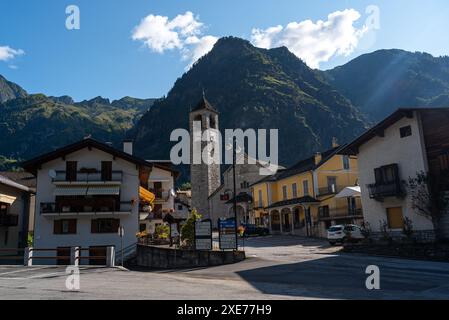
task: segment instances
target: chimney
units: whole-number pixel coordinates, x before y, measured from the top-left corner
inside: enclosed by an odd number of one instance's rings
[[[316,165],[318,165],[322,160],[322,156],[320,152],[316,152],[318,153],[315,153],[315,158],[314,156],[315,164]]]
[[[128,154],[133,155],[133,141],[131,140],[124,140],[123,143],[123,152],[127,153]]]
[[[338,141],[336,137],[333,137],[332,140],[332,148],[336,148],[340,146],[338,143]]]

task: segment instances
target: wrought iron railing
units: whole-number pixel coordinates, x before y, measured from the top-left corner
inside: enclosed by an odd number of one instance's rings
[[[100,171],[91,172],[87,172],[77,171],[75,179],[68,179],[66,171],[56,171],[56,175],[53,179],[53,182],[122,182],[123,172],[121,171],[112,171],[111,175],[104,174]]]
[[[69,213],[85,213],[118,212],[128,212],[132,210],[133,205],[131,201],[123,201],[111,207],[94,207],[91,205],[84,205],[81,203],[75,206],[65,205],[57,205],[53,202],[43,203],[40,204],[40,213],[43,214]]]
[[[404,191],[400,183],[401,182],[391,182],[393,183],[372,184],[368,185],[369,192],[370,198],[375,199],[381,199],[385,197],[394,197],[394,196],[398,197],[403,196],[404,192]]]
[[[19,216],[18,215],[8,214],[4,214],[0,215],[0,226],[7,227],[11,227],[18,226],[19,218]]]

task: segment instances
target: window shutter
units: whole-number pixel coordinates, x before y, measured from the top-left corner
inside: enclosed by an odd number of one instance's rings
[[[69,233],[72,234],[76,234],[77,230],[77,221],[76,219],[73,219],[69,220]]]
[[[60,220],[54,220],[54,234],[61,234],[62,232],[62,221]]]
[[[91,222],[91,233],[98,233],[98,220],[94,219],[92,219]]]
[[[114,219],[113,218],[112,223],[113,232],[118,232],[120,225],[120,219]]]
[[[383,178],[382,169],[380,168],[376,168],[375,170],[374,168],[375,178],[375,182],[378,184],[382,184],[383,182]]]

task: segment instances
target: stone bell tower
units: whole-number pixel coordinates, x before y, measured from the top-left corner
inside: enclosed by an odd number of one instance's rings
[[[209,197],[221,184],[220,164],[213,161],[211,159],[220,155],[221,150],[211,150],[205,151],[210,160],[206,164],[203,159],[202,154],[208,144],[208,140],[218,139],[213,134],[208,136],[207,141],[202,141],[198,131],[195,135],[194,128],[198,129],[201,128],[201,136],[207,129],[214,129],[219,130],[218,121],[218,111],[208,102],[203,94],[201,101],[191,111],[189,117],[189,121],[191,145],[190,155],[191,163],[190,167],[192,194],[192,208],[196,208],[198,212],[202,215],[204,219],[211,218]],[[197,146],[194,148],[194,143]],[[218,155],[214,152],[219,152]],[[199,146],[201,146],[198,152]]]

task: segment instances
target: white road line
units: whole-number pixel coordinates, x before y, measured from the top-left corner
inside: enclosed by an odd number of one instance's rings
[[[38,268],[25,268],[18,270],[13,271],[5,272],[0,273],[0,276],[8,274],[12,274],[16,273],[32,271],[46,269],[50,268],[48,267],[42,267]]]

